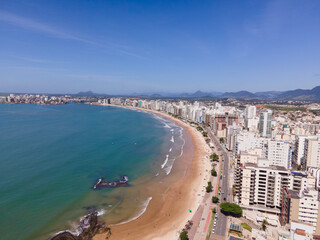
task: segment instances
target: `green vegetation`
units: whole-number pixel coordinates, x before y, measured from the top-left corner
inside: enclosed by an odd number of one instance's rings
[[[233,185],[232,189],[233,195],[234,198],[236,195],[236,185]]]
[[[212,192],[213,188],[213,187],[211,182],[208,182],[208,186],[206,187],[206,191],[207,193]]]
[[[210,141],[210,139],[208,137],[205,141],[207,142],[205,143],[209,143]]]
[[[262,223],[262,228],[265,232],[266,231],[268,223],[266,219],[264,219]]]
[[[211,229],[213,228],[214,221],[216,212],[216,208],[213,208],[212,211],[211,219],[208,230],[209,230],[209,232],[206,238],[207,239],[209,240],[211,238],[209,237],[211,233]]]
[[[210,159],[214,161],[219,161],[219,156],[215,153],[214,153],[210,155]]]
[[[220,143],[224,143],[224,138],[222,137],[219,139]]]
[[[212,210],[213,214],[216,214],[216,208],[213,208]]]
[[[188,235],[186,231],[182,231],[180,234],[180,239],[183,240],[188,240],[189,239]]]
[[[242,209],[239,205],[232,203],[226,202],[224,202],[220,204],[221,211],[226,215],[230,215],[234,217],[241,217],[242,215]]]
[[[174,118],[181,119],[181,117],[180,116],[176,114],[168,113],[170,115],[174,117]]]
[[[297,111],[306,112],[307,110],[307,108],[303,107],[287,106],[271,105],[266,105],[265,107],[272,110],[284,111],[288,112],[289,111]]]
[[[320,110],[310,110],[310,112],[316,115],[320,115]]]
[[[203,128],[199,126],[196,127],[196,128],[198,131],[203,132]]]
[[[211,171],[211,175],[215,177],[216,175],[217,177],[217,173],[214,167]]]
[[[229,233],[233,235],[237,235],[239,237],[243,237],[242,233],[232,230],[230,230]]]
[[[212,198],[212,202],[214,203],[218,203],[219,202],[219,198],[214,196]]]
[[[246,223],[242,223],[241,226],[245,229],[251,232],[252,232],[252,227]]]

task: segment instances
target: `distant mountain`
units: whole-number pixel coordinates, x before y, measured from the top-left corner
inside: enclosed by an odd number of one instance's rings
[[[81,92],[74,94],[71,95],[78,96],[82,97],[84,96],[93,97],[100,96],[100,97],[107,96],[111,96],[107,94],[103,94],[95,93],[91,91],[87,91],[85,92]]]
[[[275,100],[284,100],[289,101],[287,100],[314,101],[320,101],[320,85],[310,90],[306,89],[299,89],[287,91],[273,91],[257,92],[253,93],[248,91],[228,92],[222,93],[224,92],[204,92],[199,90],[193,93],[173,93],[159,92],[139,93],[135,93],[127,96],[147,97],[156,98],[202,98],[210,97],[213,98],[222,98],[245,99],[252,99]],[[93,93],[91,90],[86,92],[80,92],[77,94],[73,94],[76,96],[112,96],[110,95]]]
[[[207,92],[203,92],[199,90],[199,91],[194,92],[196,93],[191,94],[191,97],[199,98],[206,97],[212,97],[212,95],[211,94]]]
[[[275,100],[283,100],[290,101],[288,100],[307,101],[320,101],[320,86],[318,86],[310,90],[304,89],[299,89],[288,91],[282,91],[284,92],[276,91],[272,91],[260,92],[252,93],[247,91],[231,92],[227,92],[218,97],[223,98],[245,99],[254,99]]]
[[[318,86],[310,90],[300,89],[289,91],[284,92],[277,97],[278,99],[283,100],[291,100],[310,101],[320,101],[320,86]]]
[[[215,97],[219,96],[223,94],[222,92],[204,92],[199,90],[193,93],[174,93],[158,92],[140,93],[134,93],[130,95],[135,96],[146,96],[154,98],[159,97],[159,98],[164,97],[183,98],[196,98],[211,97]]]
[[[218,97],[223,98],[227,98],[244,99],[252,99],[259,98],[256,95],[248,91],[241,91],[237,92],[227,92],[223,94],[220,96]]]
[[[156,98],[163,98],[163,96],[159,94],[153,94],[149,97]]]
[[[267,91],[265,92],[258,92],[254,93],[258,98],[269,99],[274,99],[278,97],[279,95],[283,93],[284,92],[278,91]]]
[[[88,91],[84,92],[80,92],[76,94],[73,95],[80,96],[96,96],[99,94],[96,94],[91,91]]]

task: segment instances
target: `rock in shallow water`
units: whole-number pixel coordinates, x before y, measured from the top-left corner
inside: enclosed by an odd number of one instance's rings
[[[98,213],[99,212],[95,211],[85,216],[81,219],[77,228],[75,232],[68,230],[56,233],[55,235],[48,239],[51,240],[88,240],[98,233],[107,233],[107,239],[111,234],[111,230],[104,224],[106,223],[99,223],[98,220]]]

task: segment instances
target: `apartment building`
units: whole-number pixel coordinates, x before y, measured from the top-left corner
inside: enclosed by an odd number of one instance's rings
[[[236,190],[236,194],[239,204],[246,207],[250,206],[254,209],[268,212],[279,213],[278,209],[271,210],[276,207],[280,209],[282,197],[281,192],[284,187],[290,187],[290,173],[284,167],[276,166],[268,166],[267,160],[261,162],[258,158],[258,164],[248,162],[243,164],[239,167],[235,177]]]
[[[286,168],[287,169],[291,168],[292,154],[290,143],[288,142],[270,140],[268,141],[267,150],[267,157],[270,162],[270,165],[278,166],[282,166]]]
[[[268,139],[255,136],[255,133],[251,132],[241,132],[235,136],[235,144],[234,148],[235,158],[237,158],[241,151],[246,151],[251,149],[258,148],[265,150],[263,151],[267,150],[265,149],[268,142]]]
[[[256,149],[256,150],[251,150],[251,153],[242,153],[237,163],[235,174],[236,196],[238,203],[242,205],[243,207],[260,211],[275,213],[279,213],[283,203],[282,200],[282,192],[284,188],[296,191],[300,191],[302,189],[312,188],[315,182],[313,177],[301,172],[291,172],[281,166],[275,166],[269,165],[270,161],[268,159],[260,157],[261,153],[261,149]],[[256,155],[252,152],[255,151]]]
[[[271,136],[271,128],[272,114],[272,110],[266,109],[268,110],[261,111],[259,117],[259,132],[261,137],[265,137],[270,138]]]
[[[306,139],[315,139],[319,137],[315,136],[308,136],[302,135],[304,136],[298,135],[296,135],[295,140],[295,144],[293,156],[293,162],[298,165],[300,165],[302,164],[305,150],[305,145]]]
[[[318,220],[318,215],[320,214],[319,193],[317,190],[307,188],[299,190],[291,190],[285,187],[282,191],[282,205],[281,212],[279,216],[279,220],[282,225],[290,224],[293,222],[303,223],[314,227],[314,234],[319,235],[320,233],[320,217]]]
[[[320,168],[320,138],[316,137],[318,138],[306,138],[305,140],[304,151],[304,155],[302,161],[302,168],[305,170],[311,167],[312,168]]]
[[[213,117],[213,131],[216,133],[217,137],[226,137],[226,128],[231,125],[236,124],[238,124],[238,116],[235,114],[230,114],[227,112],[224,114],[215,114]]]

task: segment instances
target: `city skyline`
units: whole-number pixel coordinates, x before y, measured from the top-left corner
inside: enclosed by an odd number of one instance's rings
[[[0,40],[0,64],[1,92],[75,93],[90,90],[97,93],[120,94],[131,94],[135,92],[193,92],[200,90],[207,92],[219,91],[223,92],[247,90],[252,92],[274,90],[310,89],[318,85],[320,79],[319,56],[320,50],[317,46],[320,36],[318,27],[320,20],[319,12],[320,4],[315,1],[301,2],[297,1],[243,2],[235,1],[231,3],[206,1],[201,4],[181,1],[171,2],[94,2],[80,2],[46,3],[35,1],[11,1],[2,4],[0,8],[0,30],[3,37]]]

